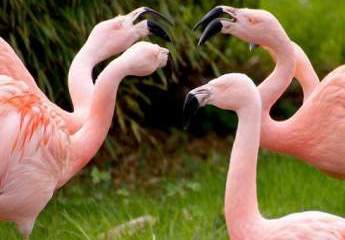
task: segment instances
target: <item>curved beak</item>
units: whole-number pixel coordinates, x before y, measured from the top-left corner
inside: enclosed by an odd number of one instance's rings
[[[158,18],[163,20],[168,23],[168,24],[173,25],[173,22],[168,18],[163,15],[157,11],[147,7],[140,8],[140,12],[136,13],[133,23],[143,19],[146,15],[150,15],[158,17]],[[171,38],[169,35],[159,24],[152,20],[147,20],[147,26],[150,33],[159,37],[166,41],[171,42]]]
[[[200,106],[199,102],[196,96],[192,93],[188,93],[185,99],[184,105],[183,108],[183,121],[184,129],[186,129],[189,127],[191,120],[196,113]]]
[[[169,35],[160,25],[155,22],[151,20],[147,20],[147,26],[150,33],[154,35],[158,36],[164,40],[168,42],[170,42],[172,41],[170,36]]]
[[[150,15],[155,16],[171,25],[174,25],[173,21],[171,20],[167,17],[155,10],[147,7],[143,7],[142,10],[137,16],[135,20],[142,19],[146,16],[144,15]]]
[[[238,11],[238,9],[233,7],[223,6],[217,6],[211,10],[194,26],[193,30],[195,30],[199,27],[200,27],[204,30],[198,44],[199,46],[203,44],[214,35],[222,31],[223,27],[222,21],[227,22],[227,21],[232,22],[236,22],[237,20],[236,16]],[[221,14],[225,14],[229,16],[231,18],[220,18]]]
[[[217,18],[212,21],[211,22],[206,28],[202,34],[199,40],[198,45],[199,46],[203,45],[205,42],[218,33],[222,31],[223,27],[222,23],[220,18]]]
[[[225,13],[222,6],[217,6],[211,10],[198,22],[196,24],[193,28],[193,31],[200,27],[201,27],[203,31],[205,28],[212,20],[221,16],[221,14]]]
[[[173,75],[175,71],[174,59],[173,58],[171,53],[169,52],[167,63],[166,70],[166,76],[170,77],[172,80]]]
[[[193,31],[200,27],[203,31],[204,30],[199,40],[198,45],[199,46],[203,45],[203,44],[213,36],[222,31],[223,27],[222,21],[236,22],[237,20],[236,16],[240,10],[240,9],[232,7],[222,6],[217,6],[211,10],[193,27]],[[249,50],[252,52],[257,48],[261,46],[255,43],[249,43]],[[224,18],[219,18],[222,14],[226,14],[230,16],[230,19]]]
[[[207,85],[204,85],[195,89],[194,89],[188,93],[185,99],[185,100],[183,108],[183,118],[184,128],[186,129],[189,127],[191,120],[196,113],[198,109],[206,104],[211,94],[211,93]]]

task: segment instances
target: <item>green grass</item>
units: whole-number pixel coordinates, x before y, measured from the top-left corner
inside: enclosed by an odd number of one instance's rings
[[[159,179],[153,179],[151,185],[145,189],[138,187],[129,192],[126,188],[110,190],[106,183],[91,186],[87,188],[79,182],[75,181],[60,191],[39,218],[32,235],[32,240],[39,239],[60,239],[96,239],[97,235],[117,225],[142,215],[149,214],[158,218],[158,222],[153,226],[131,237],[126,237],[122,239],[211,239],[227,239],[225,226],[222,213],[223,201],[223,192],[228,162],[228,155],[213,153],[205,162],[187,155],[183,156],[184,160],[184,171],[178,175]],[[345,212],[345,186],[343,182],[326,177],[317,171],[291,158],[281,155],[262,152],[258,176],[258,191],[261,210],[266,217],[278,217],[289,213],[311,209],[324,211],[343,216]],[[3,223],[0,226],[0,233],[1,239],[20,239],[13,224]]]

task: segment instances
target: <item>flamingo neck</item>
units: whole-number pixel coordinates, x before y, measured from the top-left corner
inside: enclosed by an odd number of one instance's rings
[[[105,139],[111,125],[114,111],[118,87],[122,79],[126,76],[125,69],[125,63],[120,61],[119,58],[112,61],[101,73],[98,77],[95,85],[88,117],[83,125],[75,134],[71,136],[71,154],[70,158],[71,163],[65,177],[61,182],[60,186],[64,184],[87,164],[98,151]]]
[[[73,114],[75,119],[75,121],[79,123],[79,126],[75,128],[78,130],[85,121],[89,114],[91,104],[92,100],[92,96],[94,91],[94,85],[92,77],[92,71],[95,65],[104,60],[104,58],[97,56],[97,52],[94,50],[86,43],[81,49],[76,56],[72,62],[69,73],[68,78],[68,83],[69,91],[71,98],[74,110]]]
[[[246,236],[255,230],[260,224],[262,220],[258,207],[256,184],[256,176],[257,160],[260,136],[261,116],[260,100],[258,97],[258,100],[252,103],[251,106],[241,112],[238,112],[239,122],[235,140],[233,146],[230,159],[230,165],[226,184],[225,199],[225,216],[229,234],[234,239],[246,239]]]
[[[288,148],[288,145],[292,143],[283,138],[289,135],[285,132],[289,130],[288,120],[281,123],[271,118],[270,113],[271,108],[288,87],[294,77],[295,71],[295,60],[294,47],[291,41],[287,38],[286,40],[282,40],[280,47],[273,49],[267,49],[275,60],[276,64],[274,71],[258,86],[262,101],[262,120],[261,145],[264,147],[272,150],[281,151]]]
[[[301,85],[303,90],[304,100],[305,101],[311,94],[319,83],[320,82],[318,76],[315,71],[310,61],[305,53],[301,47],[297,44],[293,42],[292,42],[295,50],[296,64],[295,78],[298,80]]]
[[[269,111],[276,101],[279,99],[290,84],[294,76],[295,70],[295,60],[294,47],[292,43],[289,39],[287,39],[280,42],[281,43],[278,48],[268,50],[277,63],[273,71],[258,87],[261,95],[262,101],[262,107],[264,112],[269,115]]]

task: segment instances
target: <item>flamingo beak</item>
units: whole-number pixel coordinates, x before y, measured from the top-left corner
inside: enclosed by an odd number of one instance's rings
[[[169,53],[168,58],[167,65],[166,69],[167,69],[165,73],[166,73],[166,76],[170,76],[171,79],[173,76],[173,74],[175,70],[174,60],[171,54],[172,53]]]
[[[199,102],[196,96],[192,93],[188,93],[185,99],[184,105],[183,108],[183,121],[184,129],[186,129],[189,127],[191,120],[196,113],[200,106]]]
[[[200,107],[205,106],[209,100],[210,94],[211,96],[211,90],[206,86],[208,85],[204,85],[202,86],[197,88],[189,92],[186,97],[185,100],[183,108],[183,116],[184,128],[186,129],[189,127],[191,120],[196,113]]]
[[[141,13],[140,12],[138,16],[137,14],[137,17],[135,21],[137,20],[141,20],[146,16],[144,15],[149,15],[147,14],[154,16],[159,17],[157,18],[161,19],[166,22],[170,25],[174,25],[173,21],[171,20],[167,17],[157,11],[147,7],[144,7]]]
[[[222,7],[218,6],[211,10],[198,22],[196,24],[193,28],[193,31],[200,27],[201,27],[203,31],[209,23],[214,19],[219,17],[224,13],[225,13]]]
[[[217,6],[211,10],[194,26],[193,30],[195,30],[199,27],[200,27],[204,30],[202,35],[199,41],[198,46],[202,45],[209,39],[217,33],[222,31],[224,26],[223,24],[226,22],[230,22],[234,23],[237,22],[236,14],[237,14],[238,9],[231,7],[221,6]],[[222,14],[225,14],[231,18],[220,18]]]
[[[148,20],[147,22],[147,26],[150,33],[159,37],[168,42],[171,42],[171,38],[167,32],[159,25],[155,22],[151,20]]]
[[[218,33],[222,31],[223,26],[220,19],[219,18],[215,18],[209,25],[208,24],[201,36],[199,40],[198,45],[199,46],[203,45],[205,42]]]
[[[150,15],[162,20],[166,22],[170,25],[173,25],[173,22],[168,18],[163,15],[157,11],[147,7],[143,7],[140,12],[136,14],[135,18],[132,23],[135,23],[144,19],[146,15]],[[152,20],[147,20],[147,27],[150,33],[159,37],[166,41],[171,42],[171,38],[169,35],[159,24]]]

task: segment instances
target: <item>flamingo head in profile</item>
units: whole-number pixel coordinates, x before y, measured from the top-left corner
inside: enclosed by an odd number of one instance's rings
[[[264,47],[277,45],[277,40],[282,39],[282,40],[288,38],[288,36],[276,17],[271,13],[267,11],[259,9],[236,8],[225,6],[219,6],[214,8],[210,11],[195,25],[194,30],[200,27],[204,30],[202,35],[199,41],[199,45],[203,45],[206,41],[219,32],[232,35],[242,40],[250,43],[251,49],[260,46]],[[219,17],[224,14],[230,18],[221,18]]]
[[[156,22],[150,19],[144,19],[146,15],[151,15],[171,25],[174,23],[171,20],[160,13],[148,7],[142,7],[133,11],[126,15],[120,15],[114,18],[100,22],[92,30],[86,42],[85,47],[93,52],[96,52],[98,56],[93,58],[96,61],[101,61],[126,50],[134,43],[140,39],[151,34],[155,35],[166,41],[171,41],[169,34]]]
[[[196,88],[190,91],[186,96],[183,110],[184,114],[184,124],[186,129],[188,127],[192,118],[200,107],[207,105],[212,105],[225,110],[232,110],[238,112],[241,108],[250,104],[256,101],[253,101],[253,96],[257,96],[257,102],[260,102],[257,94],[249,94],[256,91],[256,86],[250,78],[243,74],[236,73],[232,73],[223,75],[211,81],[206,84]]]

